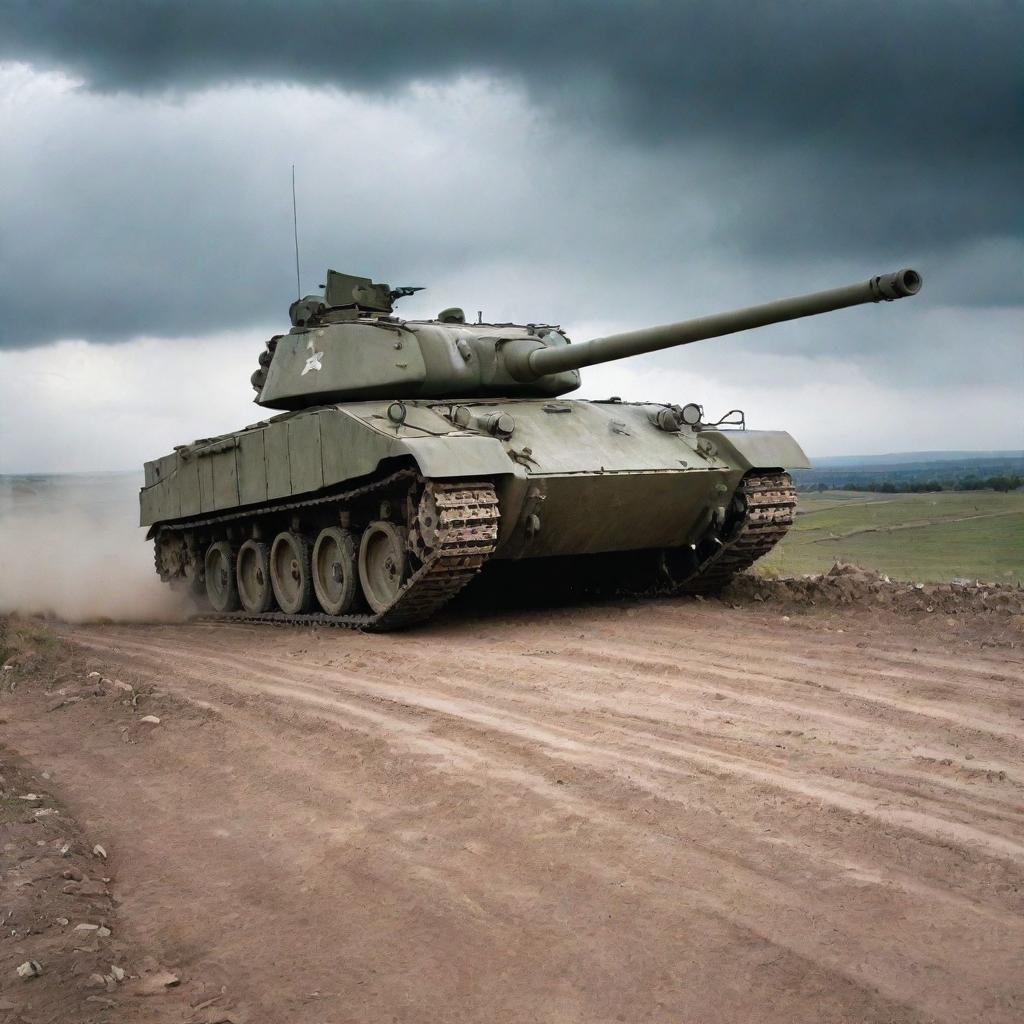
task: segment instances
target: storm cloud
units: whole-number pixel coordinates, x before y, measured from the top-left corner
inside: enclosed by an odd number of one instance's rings
[[[52,0],[0,5],[0,262],[0,343],[21,375],[37,363],[14,352],[46,346],[109,373],[109,361],[67,344],[145,341],[196,358],[206,338],[261,338],[282,328],[295,291],[289,167],[297,165],[303,292],[314,291],[326,266],[429,289],[399,307],[403,316],[427,316],[452,303],[495,319],[561,321],[575,337],[695,315],[852,281],[909,264],[923,272],[926,289],[911,302],[773,328],[702,346],[679,353],[652,355],[637,370],[615,369],[650,388],[670,378],[727,396],[733,387],[785,388],[802,374],[852,381],[894,403],[912,390],[939,423],[951,389],[970,382],[986,405],[979,432],[998,423],[1021,379],[1020,328],[1024,299],[1024,74],[1018,52],[1024,21],[1020,3],[679,3],[301,2],[117,3]],[[248,367],[239,368],[231,403],[247,402]],[[604,387],[612,368],[589,374]]]
[[[1022,302],[1022,280],[1003,256],[1021,252],[1024,131],[1019,43],[1024,27],[1020,5],[1004,3],[638,4],[435,2],[38,3],[25,0],[0,8],[0,56],[73,75],[102,102],[50,124],[23,96],[4,135],[14,143],[6,171],[3,246],[13,266],[0,288],[7,315],[0,339],[4,345],[32,345],[66,335],[113,341],[145,330],[174,335],[217,323],[269,319],[276,266],[258,240],[281,230],[287,197],[279,179],[289,156],[318,184],[323,161],[354,164],[371,147],[389,146],[407,173],[389,194],[334,192],[335,209],[345,206],[350,246],[371,262],[396,250],[413,256],[379,261],[422,272],[452,262],[430,186],[443,153],[419,160],[414,139],[383,137],[378,124],[309,113],[309,93],[301,90],[260,120],[257,96],[232,130],[209,116],[207,139],[194,121],[196,95],[234,88],[222,111],[262,84],[328,87],[419,109],[425,123],[446,120],[409,97],[419,83],[438,83],[437,103],[464,101],[454,84],[469,79],[505,86],[545,123],[539,128],[514,104],[490,108],[495,123],[458,125],[474,134],[445,140],[467,180],[474,170],[514,180],[526,167],[576,183],[577,196],[547,196],[578,208],[546,210],[556,228],[576,234],[572,221],[604,215],[618,239],[643,230],[651,256],[630,271],[644,277],[671,251],[704,244],[756,263],[857,260],[874,271],[874,259],[931,259],[972,248],[985,262],[959,281],[957,302],[989,305]],[[497,227],[503,253],[527,259],[537,236],[522,237],[523,216],[500,201],[475,224],[454,215],[458,228]],[[491,239],[462,238],[457,263],[486,263]],[[42,268],[62,283],[61,301],[42,301]],[[319,203],[304,212],[318,224],[335,219]],[[644,181],[643,162],[661,168],[661,182]],[[602,256],[609,279],[623,274],[609,253]],[[104,122],[90,139],[81,130],[91,116]],[[409,193],[425,208],[409,221]],[[494,168],[494,133],[505,162]],[[707,210],[692,211],[695,191]],[[623,162],[641,170],[621,175]]]
[[[879,147],[886,155],[969,155],[951,144],[959,140],[990,154],[1019,152],[1020,138],[1007,132],[1021,127],[1019,47],[1024,20],[1017,2],[927,0],[752,4],[745,0],[611,3],[565,0],[509,4],[496,0],[295,0],[225,0],[196,4],[151,0],[127,4],[85,0],[14,0],[0,16],[0,54],[68,69],[99,90],[197,89],[228,81],[276,80],[380,92],[412,82],[481,73],[516,79],[538,103],[590,111],[594,120],[654,143],[675,142],[694,136],[747,137],[752,145],[774,146],[787,140],[824,139],[841,146]]]

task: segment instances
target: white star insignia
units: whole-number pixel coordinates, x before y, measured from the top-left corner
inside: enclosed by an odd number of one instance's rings
[[[306,344],[311,354],[307,359],[304,367],[300,374],[304,376],[312,370],[319,371],[322,369],[322,363],[323,351],[315,351],[313,339],[311,337]]]

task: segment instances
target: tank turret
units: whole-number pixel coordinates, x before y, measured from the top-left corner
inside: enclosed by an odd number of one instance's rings
[[[871,302],[889,301],[915,294],[921,288],[921,275],[908,268],[856,284],[665,325],[649,327],[572,344],[557,325],[465,323],[461,310],[447,309],[432,321],[404,321],[392,315],[395,300],[420,288],[396,288],[329,270],[324,296],[308,296],[291,304],[292,331],[269,341],[253,379],[259,405],[277,409],[296,409],[332,402],[368,400],[386,396],[398,399],[523,397],[549,397],[567,393],[580,386],[579,368]]]

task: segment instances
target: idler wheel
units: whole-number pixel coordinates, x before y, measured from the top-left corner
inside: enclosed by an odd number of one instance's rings
[[[211,606],[215,611],[223,613],[237,610],[239,606],[239,597],[235,573],[234,554],[231,544],[227,541],[219,541],[210,545],[205,555],[204,569],[206,593]]]
[[[376,521],[369,524],[362,535],[359,553],[359,577],[366,600],[375,612],[381,613],[394,602],[401,588],[407,563],[407,544],[404,530],[387,521]]]
[[[328,527],[321,531],[314,545],[312,555],[312,571],[313,585],[318,602],[324,611],[332,615],[343,615],[351,610],[357,592],[358,580],[355,543],[349,531],[339,527]]]
[[[270,575],[270,550],[267,544],[253,540],[247,540],[239,549],[236,564],[236,578],[239,597],[242,606],[248,613],[259,614],[267,612],[273,604],[273,593]]]
[[[275,536],[270,553],[270,575],[274,595],[282,611],[293,615],[308,612],[311,606],[313,594],[310,561],[310,546],[305,537],[296,532],[284,531]]]

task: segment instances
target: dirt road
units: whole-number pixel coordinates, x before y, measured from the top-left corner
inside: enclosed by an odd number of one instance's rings
[[[53,713],[27,696],[7,706],[9,742],[38,765],[52,767],[62,795],[90,831],[116,852],[121,904],[137,935],[186,976],[223,978],[250,1022],[785,1022],[1020,1021],[1024,1005],[1024,651],[981,644],[952,619],[927,626],[905,617],[817,611],[784,619],[778,608],[673,601],[447,620],[409,634],[381,636],[218,625],[65,627],[82,671],[93,668],[157,693],[127,712],[86,700]],[[125,727],[124,715],[159,715],[158,728]]]

